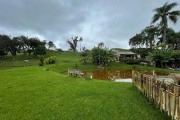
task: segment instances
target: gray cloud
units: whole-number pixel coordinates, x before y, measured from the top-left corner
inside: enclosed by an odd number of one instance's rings
[[[152,11],[154,8],[162,6],[165,2],[164,0],[153,1],[149,0],[143,1],[145,0],[111,0],[113,1],[105,0],[67,0],[63,1],[57,0],[7,0],[0,0],[0,34],[9,34],[13,36],[25,35],[30,37],[37,36],[41,38],[49,41],[50,40],[57,44],[56,46],[66,50],[70,47],[68,45],[65,41],[73,36],[82,36],[84,40],[81,45],[85,47],[90,49],[95,46],[100,42],[104,42],[106,46],[110,48],[117,47],[124,48],[128,48],[128,42],[131,37],[138,33],[147,26],[150,25],[151,19],[154,13]],[[169,26],[173,28],[177,31],[180,31],[180,21],[175,25],[170,23]],[[178,2],[178,0],[174,0],[173,2]],[[179,5],[176,9],[180,9]]]

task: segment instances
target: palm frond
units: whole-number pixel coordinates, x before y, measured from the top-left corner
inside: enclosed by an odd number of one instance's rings
[[[103,47],[104,45],[103,41],[102,43],[101,41],[98,45],[98,49],[99,47]]]
[[[161,8],[156,8],[152,11],[158,13],[162,13],[163,11],[163,7],[159,7]]]
[[[169,19],[175,24],[176,23],[178,18],[176,17],[178,16],[169,16]]]
[[[168,14],[171,16],[180,16],[180,10],[176,10],[176,11],[169,12]]]
[[[161,16],[161,14],[158,13],[154,14],[154,15],[152,19],[151,24],[152,24],[159,20]]]
[[[173,8],[179,4],[176,2],[172,2],[174,3],[168,4],[164,3],[167,5],[165,7],[167,8],[165,9],[167,13],[168,12]]]

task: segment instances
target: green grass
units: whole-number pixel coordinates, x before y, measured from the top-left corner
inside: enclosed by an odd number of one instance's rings
[[[70,77],[63,75],[50,71],[45,71],[46,67],[39,67],[34,66],[32,67],[28,67],[6,70],[0,71],[1,78],[0,81],[0,120],[19,119],[27,119],[31,120],[34,119],[43,120],[58,119],[67,120],[71,119],[76,120],[90,120],[94,119],[99,120],[140,120],[164,120],[169,119],[165,115],[151,105],[137,89],[134,86],[133,88],[131,83],[119,83],[96,80],[86,80],[83,78]]]
[[[67,120],[71,119],[76,120],[93,120],[91,119],[100,120],[167,120],[169,119],[165,114],[160,112],[158,109],[154,108],[152,104],[148,102],[146,98],[142,95],[140,91],[133,87],[131,83],[118,83],[106,81],[98,80],[87,80],[84,78],[69,77],[60,73],[66,72],[68,68],[74,68],[77,63],[79,69],[84,70],[90,70],[97,69],[97,66],[93,65],[89,59],[87,66],[79,62],[80,57],[79,53],[64,52],[60,54],[56,52],[49,51],[45,57],[53,56],[57,56],[58,60],[58,64],[54,65],[46,65],[42,67],[38,67],[38,58],[31,56],[30,62],[32,62],[34,66],[24,66],[24,60],[28,58],[22,55],[18,55],[16,61],[12,61],[12,56],[7,56],[0,64],[0,120],[14,120],[25,119],[30,120],[34,119],[43,120],[51,120],[55,119]],[[121,69],[125,70],[132,69],[134,66],[116,62],[112,62],[104,69]],[[165,69],[160,69],[147,66],[137,66],[137,69],[150,70],[154,69],[169,72],[169,70]],[[45,71],[48,69],[50,71]]]

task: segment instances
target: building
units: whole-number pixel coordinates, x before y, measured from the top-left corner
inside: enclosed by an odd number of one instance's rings
[[[111,50],[115,53],[115,57],[114,60],[117,61],[122,61],[128,59],[126,58],[140,59],[140,55],[137,54],[129,50],[123,50],[113,49]]]

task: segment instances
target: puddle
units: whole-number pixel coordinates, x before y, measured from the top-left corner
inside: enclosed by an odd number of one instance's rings
[[[128,79],[115,79],[114,83],[115,82],[132,82],[132,79],[130,78]]]
[[[94,78],[92,79],[108,80],[114,80],[116,82],[132,82],[132,70],[119,70],[103,69],[97,69],[99,70],[87,71],[83,71],[85,77],[86,76],[91,76]],[[145,74],[148,75],[152,75],[153,73],[153,71],[152,70],[148,71],[142,70],[144,71],[140,71],[140,72]],[[158,72],[160,71],[155,71],[154,74],[159,75],[168,75],[168,73]]]
[[[104,69],[96,69],[98,70],[87,71],[83,70],[82,73],[83,71],[83,75],[84,77],[91,76],[92,76],[93,79],[105,80],[112,81],[112,80],[116,82],[132,82],[132,70],[120,70]],[[142,71],[142,69],[140,72],[145,74],[148,75],[152,75],[153,73],[153,71],[151,70],[148,71],[144,70]],[[159,75],[168,75],[168,73],[165,73],[157,71],[155,72],[154,73],[154,74]],[[67,72],[66,73],[67,75]]]

